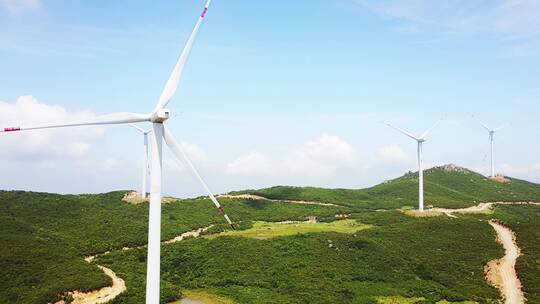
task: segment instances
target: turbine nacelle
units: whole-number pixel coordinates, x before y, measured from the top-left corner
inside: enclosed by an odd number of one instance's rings
[[[494,149],[494,134],[501,130],[508,126],[508,124],[504,124],[494,129],[489,128],[485,123],[479,122],[485,130],[489,133],[489,137],[491,148],[491,178],[495,178],[495,170]]]
[[[504,124],[496,128],[492,129],[490,128],[485,124],[481,122],[479,122],[489,134],[493,136],[495,133],[507,127],[510,124]]]
[[[170,117],[170,110],[166,109],[158,109],[153,113],[151,115],[150,121],[154,123],[162,123],[169,119]]]
[[[393,124],[386,123],[386,125],[398,131],[403,134],[419,143],[421,143],[425,142],[432,131],[441,121],[438,121],[434,126],[427,130],[419,136],[413,134],[405,130],[392,125]]]

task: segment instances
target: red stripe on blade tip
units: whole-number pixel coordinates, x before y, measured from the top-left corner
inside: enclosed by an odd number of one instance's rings
[[[21,130],[20,127],[10,127],[8,128],[4,128],[4,132],[20,131]]]

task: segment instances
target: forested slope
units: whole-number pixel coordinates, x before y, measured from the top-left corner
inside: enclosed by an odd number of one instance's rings
[[[425,190],[425,204],[437,207],[459,208],[472,206],[482,202],[488,202],[505,201],[509,202],[520,201],[540,201],[540,185],[522,180],[511,178],[507,178],[509,182],[505,183],[490,179],[473,171],[451,165],[447,165],[426,170],[424,174]],[[249,193],[269,198],[276,199],[314,200],[324,202],[370,209],[385,209],[400,208],[404,206],[416,206],[418,199],[418,173],[411,172],[403,176],[366,189],[330,189],[310,187],[301,187],[279,186],[256,190],[248,190],[233,192],[231,193]]]

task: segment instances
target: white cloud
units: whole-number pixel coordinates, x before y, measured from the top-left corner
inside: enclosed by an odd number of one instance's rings
[[[356,150],[347,142],[334,135],[324,134],[317,139],[305,142],[302,145],[279,156],[270,157],[260,152],[251,152],[241,156],[227,165],[227,172],[233,175],[256,176],[272,176],[276,178],[292,179],[303,178],[318,178],[331,176],[340,170],[344,170],[358,167],[359,159]]]
[[[268,174],[272,172],[272,167],[269,161],[265,155],[261,153],[257,152],[252,152],[245,155],[241,156],[232,162],[227,165],[227,172],[234,175],[264,175]]]
[[[381,162],[394,164],[399,163],[405,163],[409,161],[409,155],[407,155],[399,145],[395,144],[386,145],[381,147],[377,150],[377,160]]]
[[[191,162],[193,163],[195,167],[199,168],[207,165],[208,161],[208,157],[205,151],[198,145],[186,142],[181,142],[180,145],[182,149]],[[173,157],[175,156],[171,156],[164,159],[164,169],[170,169],[182,171],[186,170],[188,165],[184,160],[178,161]]]
[[[76,128],[68,128],[50,129],[11,133],[7,133],[0,136],[0,144],[3,148],[0,153],[4,159],[23,161],[52,163],[51,161],[61,159],[65,157],[78,158],[84,157],[90,150],[92,142],[103,135],[104,127],[78,127]],[[89,118],[95,115],[88,111],[68,112],[63,107],[42,103],[32,96],[20,96],[15,103],[0,102],[0,122],[3,127],[15,127],[23,125],[29,125]]]
[[[182,142],[181,144],[182,148],[190,160],[195,164],[204,164],[208,162],[208,157],[206,153],[200,146],[186,142]]]
[[[319,177],[328,176],[334,174],[338,169],[342,168],[355,167],[358,163],[358,156],[356,150],[349,144],[338,137],[333,135],[324,134],[316,140],[306,142],[285,159],[285,168],[292,173],[306,175],[312,177]]]

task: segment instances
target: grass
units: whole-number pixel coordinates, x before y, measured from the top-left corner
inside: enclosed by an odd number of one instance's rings
[[[415,304],[426,299],[421,298],[407,298],[399,296],[395,296],[393,297],[378,297],[377,299],[377,303],[380,304]]]
[[[377,299],[377,303],[380,304],[410,304],[425,303],[425,299],[416,297],[410,298],[403,297],[399,296],[395,296],[391,297],[378,297]],[[436,302],[436,304],[477,304],[477,302],[471,301],[450,302],[445,300],[441,300],[441,301]]]
[[[184,299],[188,299],[196,303],[209,304],[235,304],[235,302],[229,299],[211,294],[203,290],[187,290],[182,292]],[[181,304],[185,303],[181,300],[176,301],[170,304]]]
[[[438,302],[435,304],[477,304],[477,302],[471,301],[465,301],[455,302],[451,302],[444,300]],[[495,304],[497,302],[493,303]]]
[[[224,236],[212,239],[202,238],[192,239],[162,247],[162,282],[164,292],[173,293],[183,289],[196,290],[201,289],[243,303],[376,303],[379,297],[425,298],[424,303],[433,303],[443,300],[456,302],[470,300],[485,304],[491,299],[499,299],[498,291],[486,283],[483,276],[483,266],[489,261],[503,255],[503,250],[494,240],[494,232],[487,222],[475,218],[451,219],[445,217],[416,219],[396,211],[384,212],[368,212],[355,215],[359,221],[374,226],[357,234],[329,232],[298,234],[276,238],[258,239],[235,236]],[[134,292],[144,287],[144,250],[117,252],[99,258],[97,262],[123,273],[131,289],[125,295],[121,295],[114,303],[138,303],[144,298]]]
[[[258,222],[253,223],[252,228],[245,230],[228,231],[215,235],[206,236],[210,239],[223,236],[239,236],[257,239],[267,239],[282,236],[290,236],[299,234],[329,232],[346,233],[354,233],[360,230],[369,228],[370,226],[359,223],[354,220],[341,220],[327,223],[310,223],[306,222],[294,223],[280,223]]]
[[[435,217],[445,215],[444,213],[436,211],[427,210],[421,211],[413,209],[408,209],[406,210],[402,210],[403,213],[409,216],[421,218],[426,217]]]

